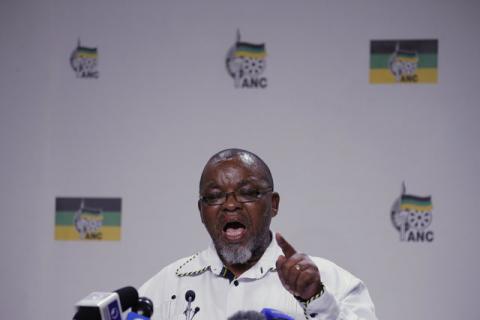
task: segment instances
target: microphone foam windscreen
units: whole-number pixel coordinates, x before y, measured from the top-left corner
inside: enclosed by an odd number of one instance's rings
[[[137,304],[138,298],[138,293],[136,289],[130,286],[126,286],[128,287],[121,288],[115,291],[119,296],[120,301],[122,310],[122,312],[132,307]]]
[[[134,312],[142,315],[148,318],[150,318],[154,311],[153,302],[149,299],[145,297],[140,297],[136,305],[132,307],[132,312]]]

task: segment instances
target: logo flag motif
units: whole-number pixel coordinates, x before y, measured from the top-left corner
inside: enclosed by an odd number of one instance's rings
[[[81,45],[80,40],[78,40],[77,47],[72,53],[70,57],[70,64],[75,73],[77,78],[99,78],[99,73],[97,69],[98,63],[98,49],[85,47]]]
[[[370,47],[370,83],[374,84],[389,83],[437,83],[438,77],[438,40],[372,40]]]
[[[433,231],[429,230],[428,229],[432,221],[432,212],[433,208],[431,196],[422,197],[414,195],[406,194],[406,188],[404,183],[402,186],[402,193],[393,204],[391,212],[391,218],[393,226],[400,232],[400,241],[426,241],[430,242],[433,241]]]
[[[237,31],[237,38],[235,44],[231,47],[227,53],[226,62],[226,68],[228,73],[234,80],[234,84],[235,88],[266,88],[267,84],[267,79],[262,75],[266,67],[266,60],[267,52],[266,54],[265,44],[254,44],[241,41],[240,31]]]
[[[56,198],[55,226],[55,240],[120,240],[121,236],[121,198]]]

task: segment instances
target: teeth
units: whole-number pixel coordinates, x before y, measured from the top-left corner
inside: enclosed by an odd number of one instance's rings
[[[235,229],[231,228],[227,228],[226,232],[227,236],[232,237],[237,237],[241,235],[244,229],[242,228]]]

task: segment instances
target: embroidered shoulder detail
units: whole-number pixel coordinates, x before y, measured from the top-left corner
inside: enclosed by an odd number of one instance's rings
[[[189,258],[181,265],[176,269],[175,273],[178,277],[191,276],[196,276],[201,274],[208,270],[210,267],[211,266],[207,266],[198,270],[191,271],[187,272],[181,272],[182,269],[189,263],[199,256],[199,253],[196,253]]]

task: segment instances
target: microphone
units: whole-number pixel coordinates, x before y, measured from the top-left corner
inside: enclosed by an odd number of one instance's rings
[[[263,314],[256,311],[239,311],[237,312],[228,318],[228,320],[266,320],[265,316]]]
[[[195,299],[195,292],[192,290],[188,290],[185,294],[185,298],[187,302],[193,302]]]
[[[185,314],[186,320],[192,320],[195,315],[200,311],[200,308],[198,306],[193,309],[192,310],[191,304],[195,299],[195,292],[192,290],[188,290],[185,294],[185,299],[187,302],[187,306],[183,313]]]
[[[138,302],[138,293],[136,289],[132,287],[125,287],[112,292],[93,292],[78,302],[76,305],[78,312],[74,315],[73,320],[122,320],[122,312],[130,308]]]
[[[137,302],[137,304],[132,307],[132,311],[128,313],[126,320],[148,320],[152,316],[154,308],[153,307],[153,302],[149,299],[145,297],[140,297]]]
[[[263,308],[261,312],[265,317],[266,320],[295,320],[294,318],[278,310],[270,308]]]
[[[239,311],[234,314],[227,319],[229,320],[294,320],[294,318],[282,312],[275,309],[269,308],[262,308],[261,312],[253,311]]]

